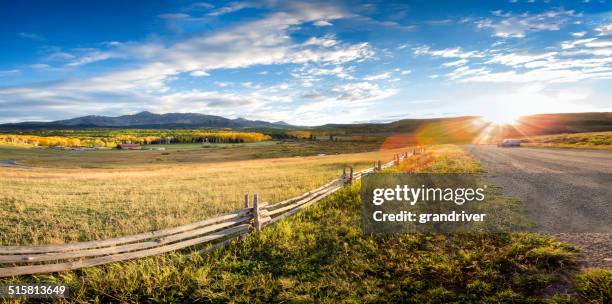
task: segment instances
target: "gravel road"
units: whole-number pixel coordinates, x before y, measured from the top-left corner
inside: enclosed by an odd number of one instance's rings
[[[555,235],[559,239],[575,244],[582,249],[584,266],[590,267],[594,266],[612,268],[612,151],[597,150],[533,148],[499,148],[495,146],[471,145],[464,149],[481,163],[487,171],[486,178],[493,184],[503,187],[503,194],[521,199],[527,210],[527,217],[536,223],[538,231]]]

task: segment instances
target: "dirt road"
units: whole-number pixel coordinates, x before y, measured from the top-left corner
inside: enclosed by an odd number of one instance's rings
[[[605,151],[570,149],[518,148],[499,148],[495,146],[473,146],[465,146],[466,151],[483,164],[487,172],[485,177],[492,183],[503,187],[504,194],[521,199],[527,210],[527,217],[536,223],[538,231],[553,234],[560,239],[571,242],[583,249],[586,266],[597,266],[612,267],[612,151]]]

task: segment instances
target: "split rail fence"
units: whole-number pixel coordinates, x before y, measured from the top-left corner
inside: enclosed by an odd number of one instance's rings
[[[353,173],[353,168],[344,169],[341,177],[333,180],[320,187],[293,198],[272,204],[259,201],[258,195],[254,193],[252,206],[249,201],[249,195],[245,193],[245,203],[244,208],[213,218],[177,227],[110,239],[64,244],[29,246],[0,246],[0,266],[8,264],[10,266],[0,268],[0,277],[4,277],[59,272],[152,256],[199,245],[208,245],[203,251],[222,246],[253,231],[258,232],[266,226],[271,225],[327,197],[347,184],[360,179],[363,175],[390,167],[417,153],[422,152],[422,148],[394,155],[394,160],[383,164],[379,160],[370,168]]]

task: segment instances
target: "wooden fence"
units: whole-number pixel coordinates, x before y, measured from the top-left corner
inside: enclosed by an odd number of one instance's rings
[[[213,218],[177,227],[110,239],[66,244],[31,246],[0,246],[0,265],[9,263],[9,267],[0,268],[0,277],[5,277],[66,271],[115,262],[147,257],[199,245],[210,245],[201,251],[221,246],[252,231],[259,232],[263,228],[291,215],[327,197],[347,184],[359,179],[365,174],[390,167],[415,154],[422,150],[416,149],[409,152],[394,155],[394,160],[384,164],[379,161],[371,168],[356,172],[351,168],[345,168],[341,177],[333,180],[318,188],[296,197],[272,204],[260,202],[257,193],[253,197],[252,205],[250,205],[248,194],[245,194],[245,208]]]

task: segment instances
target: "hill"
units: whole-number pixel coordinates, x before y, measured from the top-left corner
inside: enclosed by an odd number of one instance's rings
[[[408,144],[461,143],[477,142],[482,143],[492,143],[504,138],[569,133],[594,132],[612,131],[612,113],[606,112],[586,113],[541,114],[522,117],[514,123],[505,125],[498,125],[484,120],[476,116],[470,116],[447,118],[417,119],[405,119],[389,123],[363,124],[331,124],[312,128],[311,132],[318,135],[362,136],[387,136],[387,144],[391,146],[402,146]]]

